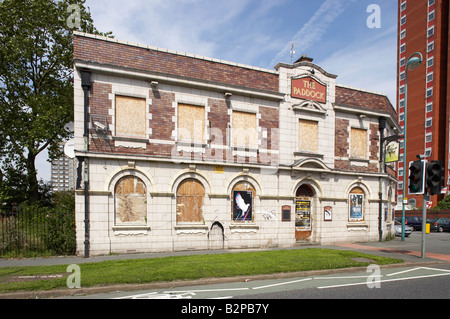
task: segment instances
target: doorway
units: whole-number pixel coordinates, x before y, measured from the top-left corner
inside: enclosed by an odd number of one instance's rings
[[[307,241],[311,238],[312,232],[312,225],[313,201],[315,194],[313,189],[307,184],[303,184],[298,188],[296,192],[295,205],[295,235],[296,241]]]
[[[215,222],[212,226],[210,231],[208,235],[209,239],[209,244],[210,250],[223,250],[224,248],[224,228],[221,223],[217,222]]]

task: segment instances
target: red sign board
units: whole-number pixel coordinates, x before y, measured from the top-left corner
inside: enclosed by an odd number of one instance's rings
[[[315,101],[322,103],[326,103],[326,95],[327,87],[311,77],[304,77],[306,78],[294,79],[292,81],[292,97],[297,98]]]

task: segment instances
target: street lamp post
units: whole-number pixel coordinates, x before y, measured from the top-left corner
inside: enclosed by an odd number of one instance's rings
[[[406,203],[405,205],[406,195],[406,184],[407,168],[406,164],[407,130],[407,98],[408,90],[407,86],[408,74],[408,70],[414,70],[421,66],[423,59],[422,53],[416,52],[410,56],[406,64],[405,77],[405,94],[404,117],[404,129],[403,136],[404,134],[403,153],[403,197],[402,204],[403,202],[402,209],[402,231],[401,240],[405,242],[405,209]]]

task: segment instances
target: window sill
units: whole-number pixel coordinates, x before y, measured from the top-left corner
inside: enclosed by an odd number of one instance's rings
[[[351,231],[367,231],[368,229],[368,224],[365,224],[367,223],[363,221],[361,222],[348,222],[347,227],[348,230]]]
[[[259,226],[254,224],[246,224],[242,223],[244,224],[233,224],[229,226],[232,233],[255,233],[259,230]]]
[[[150,227],[146,225],[120,225],[118,226],[114,226],[112,227],[115,236],[134,236],[147,235],[150,230]]]
[[[174,226],[175,232],[176,230],[177,235],[184,234],[206,234],[209,228],[206,225],[202,224],[186,224],[184,225],[178,225]]]
[[[294,156],[315,158],[324,159],[324,155],[319,153],[314,152],[302,151],[296,151],[295,153],[294,151]]]

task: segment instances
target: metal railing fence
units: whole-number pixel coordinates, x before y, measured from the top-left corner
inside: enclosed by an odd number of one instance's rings
[[[75,227],[75,216],[74,211],[67,211],[48,208],[28,208],[15,212],[0,212],[0,257],[9,256],[8,257],[34,255],[74,255],[76,250]]]

